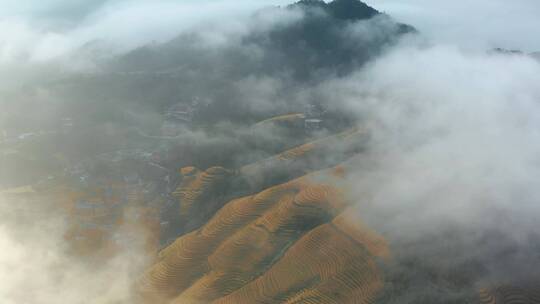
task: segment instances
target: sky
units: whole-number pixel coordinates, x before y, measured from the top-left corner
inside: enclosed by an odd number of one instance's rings
[[[510,49],[518,49],[531,52],[540,50],[540,25],[540,2],[535,0],[518,0],[514,1],[496,0],[477,0],[473,1],[461,0],[450,1],[442,0],[366,0],[367,3],[403,22],[412,24],[424,34],[435,41],[448,44],[455,44],[469,48],[491,48],[498,47]]]

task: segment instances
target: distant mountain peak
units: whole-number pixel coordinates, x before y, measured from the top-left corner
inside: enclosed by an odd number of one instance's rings
[[[358,0],[334,0],[328,4],[329,7],[334,16],[340,19],[352,20],[367,19],[379,14],[377,10]]]
[[[335,0],[331,2],[327,3],[321,0],[301,0],[292,5],[293,7],[295,6],[312,8],[313,7],[322,9],[332,16],[338,19],[345,20],[353,20],[351,21],[359,20],[368,19],[381,13],[380,12],[359,0]]]

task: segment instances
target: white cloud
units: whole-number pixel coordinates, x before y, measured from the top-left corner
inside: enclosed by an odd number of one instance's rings
[[[391,234],[409,237],[430,233],[444,221],[468,227],[502,229],[507,233],[518,238],[534,232],[537,221],[540,217],[540,192],[536,186],[540,180],[540,108],[540,63],[526,56],[491,55],[484,52],[470,52],[447,46],[437,46],[425,48],[403,46],[381,58],[365,70],[343,81],[336,81],[322,89],[335,95],[333,102],[343,102],[363,117],[369,117],[375,127],[370,153],[358,157],[356,165],[361,168],[353,181],[360,202],[373,208],[360,208],[369,221],[373,218],[373,225]],[[503,212],[508,222],[491,222],[498,212]]]
[[[108,259],[83,260],[68,254],[65,238],[66,224],[59,209],[47,210],[47,205],[53,203],[41,200],[37,206],[38,201],[26,202],[8,197],[0,196],[0,302],[7,304],[18,304],[22,303],[43,304],[71,303],[75,304],[90,303],[95,304],[132,303],[132,287],[134,275],[138,274],[147,257],[134,241],[132,247]]]
[[[154,41],[163,42],[173,38],[181,32],[204,23],[221,23],[226,27],[234,23],[235,18],[246,15],[265,6],[287,3],[283,0],[275,1],[233,1],[229,0],[201,1],[173,1],[169,0],[151,1],[147,0],[127,1],[123,0],[109,1],[93,6],[89,5],[90,1],[78,1],[77,3],[85,13],[81,14],[82,19],[74,21],[63,27],[50,26],[59,23],[54,19],[69,18],[70,9],[65,12],[66,16],[59,16],[57,12],[69,6],[65,0],[45,2],[39,1],[17,5],[12,2],[0,4],[3,9],[0,19],[0,62],[7,63],[44,62],[66,54],[90,41],[101,40],[123,51]],[[70,6],[77,6],[71,2]]]

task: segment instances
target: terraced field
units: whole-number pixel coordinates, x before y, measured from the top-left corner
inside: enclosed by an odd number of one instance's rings
[[[281,181],[299,177],[311,172],[335,166],[359,152],[369,138],[369,133],[364,130],[354,128],[344,132],[326,137],[313,141],[304,144],[288,150],[269,158],[241,167],[238,171],[239,175],[253,185],[263,186],[263,189],[270,186],[274,186],[276,180]]]
[[[293,113],[291,114],[287,114],[274,117],[261,121],[256,124],[255,123],[255,127],[260,126],[267,125],[284,123],[288,123],[301,122],[305,117],[305,115],[301,113]]]
[[[186,167],[181,169],[181,173],[183,177],[182,182],[177,189],[173,192],[173,196],[177,198],[180,203],[180,215],[185,216],[189,214],[194,206],[208,197],[204,195],[211,194],[215,187],[221,183],[233,173],[221,167],[214,167],[210,168],[205,171],[201,171],[193,167]]]
[[[489,290],[487,289],[482,289],[480,292],[480,303],[483,304],[540,304],[540,285],[523,287],[518,287],[506,285],[503,285]]]
[[[375,262],[376,257],[388,257],[388,249],[383,239],[359,224],[353,224],[345,217],[344,212],[348,205],[339,187],[342,168],[316,173],[273,187],[254,195],[236,199],[228,203],[209,221],[201,228],[183,236],[160,252],[158,261],[150,268],[138,282],[137,288],[144,303],[372,303],[383,283]],[[324,183],[316,182],[321,180],[329,181]]]

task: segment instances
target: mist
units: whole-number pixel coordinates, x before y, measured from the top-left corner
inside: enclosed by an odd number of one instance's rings
[[[16,4],[2,4],[3,9],[1,21],[3,29],[0,33],[2,44],[0,50],[0,63],[41,63],[59,58],[77,50],[86,44],[98,41],[103,49],[117,54],[151,42],[165,42],[201,23],[220,23],[225,19],[230,20],[247,15],[267,5],[280,5],[279,1],[219,1],[131,1],[111,0],[95,1],[58,1],[44,3],[39,1]]]
[[[176,203],[170,194],[180,180],[178,169],[191,165],[203,170],[216,165],[235,170],[311,140],[339,132],[346,127],[368,128],[371,137],[362,152],[346,162],[350,199],[356,203],[357,216],[388,240],[394,258],[383,266],[387,283],[381,303],[468,303],[477,289],[495,284],[534,280],[540,266],[539,251],[540,189],[540,62],[527,54],[539,50],[540,6],[534,1],[482,1],[471,4],[460,1],[367,1],[385,14],[352,22],[337,20],[321,9],[284,8],[290,1],[188,1],[58,0],[24,2],[0,1],[0,134],[0,189],[59,183],[84,191],[110,180],[124,181],[136,176],[153,205],[171,218]],[[152,257],[137,243],[100,262],[74,258],[66,244],[69,214],[31,206],[15,207],[13,195],[0,198],[0,299],[5,303],[133,303],[132,281]],[[306,106],[320,105],[333,114],[330,126],[313,133],[291,132],[278,126],[260,127],[260,122],[278,115],[303,112]],[[166,131],[168,111],[177,104],[195,108],[197,119],[170,134]],[[174,226],[165,232],[160,246],[188,231]],[[525,52],[512,54],[491,51],[498,47]],[[336,155],[327,155],[327,159],[341,159]],[[51,206],[44,198],[41,205]]]
[[[365,71],[345,82],[345,86],[350,86],[357,81],[353,95],[343,98],[350,106],[373,120],[375,141],[372,147],[392,171],[391,178],[397,189],[381,195],[380,201],[397,201],[385,196],[399,194],[400,200],[413,202],[422,201],[429,202],[433,197],[421,197],[431,191],[443,202],[428,204],[436,205],[439,213],[449,216],[484,216],[487,209],[511,209],[522,217],[524,225],[528,216],[537,216],[537,194],[531,186],[538,181],[537,169],[538,163],[538,101],[540,97],[540,90],[536,84],[540,79],[540,63],[528,57],[465,52],[455,48],[434,46],[425,48],[399,47],[386,57],[381,58]],[[418,183],[421,194],[406,191]],[[403,169],[404,175],[395,174]]]
[[[335,95],[333,102],[344,102],[348,108],[364,117],[368,117],[373,139],[368,152],[350,161],[349,165],[355,169],[349,180],[355,190],[352,199],[358,200],[358,212],[363,219],[388,239],[395,253],[394,263],[389,272],[389,294],[400,300],[388,300],[388,303],[416,303],[420,298],[431,302],[450,301],[466,302],[472,297],[466,290],[492,284],[509,284],[536,279],[539,266],[537,224],[540,217],[540,194],[535,186],[539,180],[539,136],[540,64],[530,57],[465,51],[456,47],[440,46],[413,46],[406,43],[347,80],[334,82],[322,89]],[[445,286],[444,290],[422,285],[422,276],[432,276],[431,281]],[[409,284],[403,286],[403,276]]]
[[[138,274],[150,259],[141,246],[142,236],[134,239],[121,251],[104,259],[83,259],[72,254],[66,239],[66,233],[68,229],[68,214],[59,209],[56,201],[49,201],[45,198],[38,199],[38,205],[35,201],[23,200],[16,196],[2,193],[0,197],[0,247],[3,251],[0,255],[0,298],[5,304],[26,303],[93,303],[100,304],[133,302],[132,291],[132,277]]]

